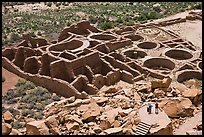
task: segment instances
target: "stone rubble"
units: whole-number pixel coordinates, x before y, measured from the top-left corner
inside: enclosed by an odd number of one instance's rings
[[[162,58],[156,57],[141,59],[141,62],[134,59],[139,57],[140,52],[145,54],[157,56],[157,53],[152,53],[151,48],[159,49],[163,47],[170,47],[175,44],[180,45],[188,45],[192,50],[193,46],[173,34],[168,36],[173,39],[160,41],[160,44],[153,42],[135,42],[132,37],[132,33],[124,36],[130,38],[124,39],[120,36],[119,40],[123,40],[121,43],[115,35],[137,30],[138,36],[143,37],[139,35],[143,30],[151,26],[142,26],[126,27],[127,31],[123,29],[116,31],[112,30],[103,33],[94,27],[88,21],[83,21],[64,29],[60,34],[57,44],[61,42],[63,50],[65,44],[73,42],[71,46],[75,44],[80,48],[71,47],[70,51],[60,51],[60,45],[43,44],[37,49],[35,49],[37,39],[33,38],[28,35],[23,35],[24,42],[28,47],[19,46],[17,49],[6,49],[3,53],[3,65],[15,72],[29,79],[42,86],[47,81],[45,86],[51,90],[54,90],[65,96],[63,100],[54,102],[45,107],[43,120],[37,120],[30,118],[24,118],[25,129],[13,129],[10,123],[16,119],[9,111],[3,112],[2,135],[18,135],[22,134],[35,135],[131,135],[135,135],[137,126],[144,118],[140,113],[147,115],[146,119],[151,118],[151,114],[149,115],[146,110],[147,103],[157,101],[160,109],[159,116],[165,116],[158,123],[154,123],[152,128],[148,134],[172,134],[173,128],[178,128],[183,121],[182,118],[191,117],[194,115],[195,107],[201,104],[202,100],[202,90],[196,88],[196,80],[192,79],[189,74],[195,75],[199,79],[201,72],[197,70],[178,70],[182,68],[177,68],[180,64],[185,66],[185,63],[179,62],[181,57],[175,57],[171,55],[174,49],[166,50],[164,56],[161,49]],[[33,57],[25,58],[33,55],[27,55],[26,50],[38,53],[42,60],[39,61]],[[124,50],[124,45],[131,45],[136,44],[140,50],[132,52],[132,49]],[[35,69],[37,75],[33,75],[31,67],[33,58],[35,61]],[[166,35],[171,33],[155,27],[152,28]],[[155,11],[162,12],[160,5],[156,4],[153,7]],[[122,80],[132,86],[126,87],[119,84]],[[44,53],[44,45],[49,45],[48,49],[49,53]],[[183,53],[188,51],[190,56],[192,52],[191,50],[184,51],[180,50],[174,50]],[[198,123],[197,127],[198,131],[202,129],[202,123]],[[11,53],[14,55],[12,64],[10,57],[7,53]],[[198,54],[192,54],[193,59],[202,59],[194,57]],[[109,42],[105,43],[104,39],[108,39],[112,39]],[[148,33],[143,33],[149,41]],[[173,58],[178,61],[173,62],[168,58]],[[176,70],[180,71],[170,78]],[[75,40],[67,41],[69,40],[75,37]],[[94,43],[100,43],[97,47]],[[46,64],[45,58],[49,58]],[[191,60],[192,64],[197,60]],[[81,46],[76,44],[81,42]],[[20,69],[15,69],[17,65]],[[122,54],[117,53],[121,50]],[[183,84],[184,80],[188,82]],[[54,56],[55,52],[58,56]],[[60,58],[68,58],[63,60]],[[99,40],[96,39],[99,35]],[[158,39],[155,36],[154,40]]]

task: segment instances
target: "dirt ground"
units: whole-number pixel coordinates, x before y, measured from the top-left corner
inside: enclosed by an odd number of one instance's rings
[[[16,84],[17,82],[20,78],[19,76],[15,75],[15,74],[10,72],[4,68],[2,66],[2,76],[6,77],[5,78],[5,80],[2,84],[2,95],[5,95],[6,91],[9,89],[13,88]]]
[[[163,27],[162,28],[168,29],[173,31],[179,35],[181,36],[181,38],[185,39],[192,42],[199,50],[202,50],[202,21],[198,20],[194,20],[194,21],[187,20],[186,22],[175,24]],[[167,20],[178,18],[182,18],[188,15],[190,11],[187,11],[183,12],[164,18],[153,21],[153,22],[157,23],[156,22]]]

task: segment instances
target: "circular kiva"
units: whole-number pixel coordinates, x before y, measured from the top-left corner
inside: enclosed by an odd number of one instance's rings
[[[147,53],[143,51],[135,50],[128,50],[124,52],[124,56],[125,54],[126,56],[131,58],[134,59],[145,58],[143,57],[147,56]]]
[[[201,61],[199,62],[198,62],[197,66],[201,71],[202,69],[202,61]]]
[[[168,58],[172,58],[178,60],[184,60],[191,59],[193,56],[191,53],[183,49],[171,49],[165,52],[165,56],[170,57]]]
[[[170,60],[165,58],[161,58],[155,57],[156,58],[151,58],[146,60],[145,62],[144,60],[143,66],[149,68],[149,69],[158,70],[173,70],[175,67],[175,63]]]
[[[144,42],[142,42],[137,45],[137,47],[141,48],[142,49],[153,49],[159,46],[158,45],[158,44],[154,42],[146,41]]]
[[[195,70],[184,70],[180,72],[178,72],[179,74],[177,76],[177,80],[180,84],[181,83],[187,80],[191,79],[195,79],[202,80],[202,75],[201,71]]]
[[[51,51],[57,52],[61,52],[65,50],[72,51],[70,52],[75,52],[80,51],[88,47],[90,44],[88,40],[78,40],[74,39],[74,40],[64,42],[56,44],[53,45],[48,48],[48,49],[51,53]]]
[[[90,35],[89,38],[99,40],[110,40],[108,41],[112,40],[117,39],[117,37],[113,35],[109,34],[92,34],[94,35]]]
[[[133,41],[143,41],[144,39],[145,38],[140,35],[134,34],[127,34],[129,35],[125,35],[124,38],[128,38],[132,40]]]

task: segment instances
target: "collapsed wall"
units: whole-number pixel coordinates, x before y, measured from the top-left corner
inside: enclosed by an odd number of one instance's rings
[[[112,30],[104,32],[94,27],[87,21],[83,21],[64,29],[60,34],[57,42],[53,44],[42,38],[33,38],[29,35],[23,35],[23,41],[19,43],[15,46],[4,49],[2,53],[2,64],[4,68],[22,77],[48,89],[53,92],[60,94],[66,97],[75,96],[78,98],[87,98],[89,95],[96,94],[98,90],[105,85],[108,86],[113,85],[121,80],[131,84],[148,76],[160,79],[170,76],[176,81],[180,82],[188,79],[180,73],[187,69],[188,73],[196,72],[195,78],[200,78],[202,71],[202,51],[196,51],[195,46],[189,42],[182,39],[178,36],[155,25],[137,25],[130,27],[122,28],[119,30]]]

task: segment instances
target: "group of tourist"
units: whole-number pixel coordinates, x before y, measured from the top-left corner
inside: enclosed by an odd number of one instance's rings
[[[152,113],[153,105],[150,103],[148,103],[147,110],[147,111],[150,115]],[[155,106],[155,114],[158,114],[158,108],[159,110],[158,104],[156,101]]]

